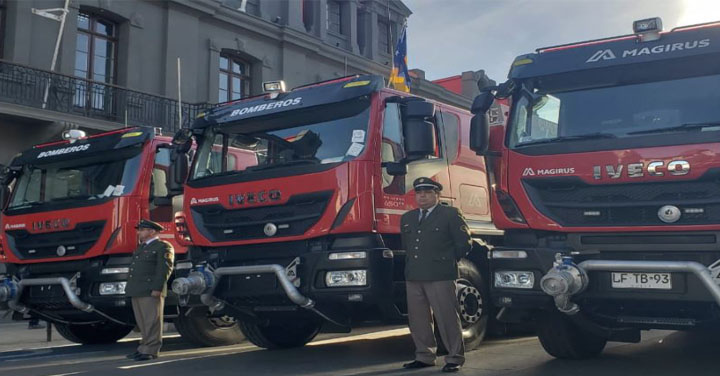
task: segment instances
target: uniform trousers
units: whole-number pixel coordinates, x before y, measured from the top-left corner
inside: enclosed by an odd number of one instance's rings
[[[456,295],[456,284],[454,280],[446,281],[406,281],[409,327],[414,342],[416,347],[415,360],[430,364],[435,364],[437,346],[433,326],[433,315],[437,325],[440,336],[448,351],[448,355],[444,359],[448,363],[463,365],[465,361],[462,331],[458,309],[458,301]]]
[[[135,319],[142,336],[137,351],[143,354],[148,354],[157,356],[162,345],[163,323],[164,297],[150,297],[133,297],[131,298]]]

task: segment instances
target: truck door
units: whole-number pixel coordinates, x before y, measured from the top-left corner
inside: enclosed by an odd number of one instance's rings
[[[453,206],[458,207],[463,213],[467,220],[487,222],[491,221],[489,203],[488,178],[484,159],[468,149],[469,141],[469,132],[462,130],[469,130],[471,116],[466,113],[458,112],[448,108],[443,108],[441,114],[443,129],[445,136],[446,153],[449,170],[449,184],[446,188],[452,199]]]
[[[416,178],[424,176],[429,177],[443,185],[444,189],[441,195],[441,204],[451,204],[450,184],[445,146],[445,136],[441,129],[440,111],[436,111],[436,117],[432,120],[434,125],[436,144],[434,153],[428,157],[408,163],[407,168],[407,174],[403,176],[392,176],[387,173],[387,168],[382,166],[382,187],[379,193],[380,199],[376,201],[376,213],[380,232],[398,233],[400,216],[405,212],[416,207],[412,183]],[[403,128],[401,117],[400,103],[387,103],[384,110],[382,135],[381,162],[398,162],[406,158],[403,146]]]
[[[162,224],[165,229],[160,235],[161,239],[168,241],[173,244],[176,253],[184,253],[184,247],[181,247],[176,243],[173,232],[174,223],[174,213],[182,210],[183,195],[173,195],[169,194],[166,183],[169,176],[171,150],[162,146],[156,150],[151,178],[149,195],[150,205],[150,219]]]

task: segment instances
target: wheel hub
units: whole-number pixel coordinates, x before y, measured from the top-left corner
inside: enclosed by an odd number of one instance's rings
[[[232,317],[225,315],[226,316],[208,318],[210,319],[209,320],[215,327],[220,328],[226,328],[234,326],[236,323],[235,319]]]
[[[482,298],[480,292],[475,287],[466,285],[458,285],[457,295],[460,311],[460,315],[463,321],[470,324],[476,323],[482,317]]]

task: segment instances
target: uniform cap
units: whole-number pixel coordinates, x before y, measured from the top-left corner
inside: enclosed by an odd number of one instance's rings
[[[425,177],[419,177],[413,182],[413,186],[415,191],[422,190],[432,190],[441,191],[443,187],[441,184],[434,181],[429,178]]]
[[[147,228],[145,229],[150,229],[158,231],[162,231],[164,228],[162,225],[156,222],[144,219],[142,219],[138,224],[135,229]]]

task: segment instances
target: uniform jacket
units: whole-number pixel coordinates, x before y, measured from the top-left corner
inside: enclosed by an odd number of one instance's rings
[[[457,262],[470,251],[472,244],[469,230],[466,222],[460,211],[456,208],[438,204],[419,226],[420,208],[405,213],[401,219],[401,235],[403,247],[406,251],[406,260],[405,275],[407,281],[433,281],[454,280],[458,278]]]
[[[146,297],[151,296],[151,291],[162,291],[162,296],[167,296],[167,282],[172,272],[174,259],[174,249],[170,243],[158,239],[148,244],[143,244],[139,246],[133,254],[132,262],[129,268],[129,272],[128,279],[125,291],[127,297]]]

